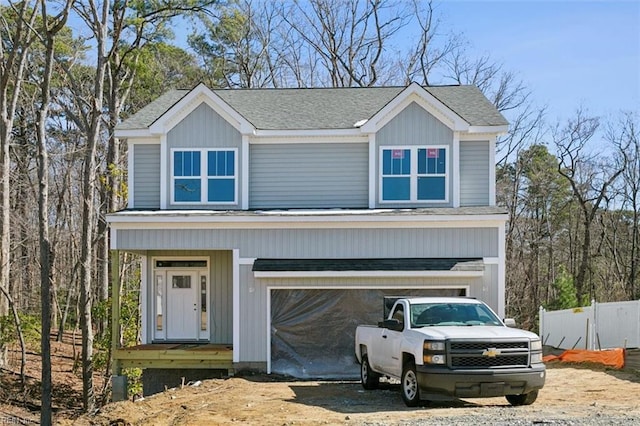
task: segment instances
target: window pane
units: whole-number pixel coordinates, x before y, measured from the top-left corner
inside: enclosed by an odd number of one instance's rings
[[[432,174],[436,173],[436,160],[438,159],[431,157],[430,159],[428,156],[427,161],[427,172],[428,174]]]
[[[200,152],[196,151],[174,151],[174,176],[200,176]]]
[[[216,168],[217,172],[217,176],[226,176],[228,175],[226,171],[226,152],[218,152],[217,154],[217,158],[216,162],[217,164]]]
[[[200,296],[201,302],[201,325],[200,329],[203,331],[207,331],[207,299],[206,280],[206,276],[201,276],[201,283],[200,288],[201,298]]]
[[[235,152],[233,151],[227,151],[226,154],[226,176],[235,176]]]
[[[427,149],[421,148],[422,149],[418,149],[418,174],[426,174],[427,166]]]
[[[410,174],[410,166],[411,162],[410,155],[410,150],[406,149],[407,150],[393,150],[392,157],[393,159],[392,174],[402,175],[406,175]]]
[[[189,176],[200,176],[201,174],[201,170],[200,152],[192,152],[191,159],[191,168],[192,174]]]
[[[208,179],[208,201],[213,202],[235,202],[235,179]]]
[[[411,162],[410,155],[410,150],[406,149],[390,149],[388,150],[384,149],[382,157],[382,175],[410,175],[410,166]]]
[[[445,200],[445,177],[418,177],[418,200]]]
[[[178,202],[201,202],[201,183],[200,179],[175,179],[174,193],[175,201]]]
[[[389,178],[383,178],[383,186],[382,190],[383,194],[383,200],[387,201],[396,200],[410,200],[410,178],[406,177],[396,178],[387,177]]]
[[[235,176],[235,151],[208,151],[208,176]]]
[[[209,151],[207,154],[207,176],[218,176],[217,167],[217,158],[218,152],[216,151]]]
[[[382,171],[383,175],[387,175],[391,174],[391,157],[392,153],[391,150],[383,150],[383,164]]]
[[[184,176],[183,167],[183,155],[184,153],[180,151],[175,151],[174,154],[174,176]]]
[[[439,149],[439,154],[437,159],[436,172],[437,173],[442,174],[446,173],[446,150],[444,149]]]
[[[172,288],[177,289],[187,289],[191,288],[191,277],[189,276],[173,276],[172,279]]]
[[[156,279],[156,305],[155,303],[156,311],[156,331],[162,331],[163,327],[163,312],[162,308],[163,304],[163,276],[157,274]]]
[[[418,150],[418,174],[446,174],[446,150],[443,148],[427,148]]]

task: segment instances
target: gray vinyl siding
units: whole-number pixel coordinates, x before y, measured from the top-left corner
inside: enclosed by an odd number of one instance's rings
[[[213,343],[233,343],[233,278],[232,255],[232,251],[215,251],[211,257],[211,268],[210,275],[211,283],[212,311],[210,314],[210,321],[212,334],[211,338]]]
[[[431,257],[498,257],[498,228],[451,228],[403,229],[254,229],[250,230],[220,229],[141,229],[117,230],[116,240],[119,250],[157,250],[161,249],[182,250],[196,249],[205,250],[220,250],[239,249],[241,257],[256,258],[260,257],[281,258],[349,258],[360,257],[364,258]]]
[[[239,350],[239,359],[243,362],[262,362],[266,361],[267,336],[267,292],[263,285],[256,283],[252,270],[252,265],[240,265],[239,271],[240,279],[239,298],[240,302],[239,313],[240,323],[238,324],[240,337],[239,348],[234,347],[234,350]]]
[[[209,296],[211,309],[209,314],[210,332],[210,339],[211,343],[229,344],[233,343],[233,284],[232,251],[190,250],[184,251],[154,250],[146,252],[148,264],[148,298],[149,313],[148,314],[149,336],[154,336],[151,328],[153,321],[152,317],[153,297],[153,260],[155,256],[169,257],[173,256],[180,257],[201,257],[205,256],[209,258],[210,266],[209,272],[210,288]]]
[[[206,209],[215,208],[216,204],[178,205],[172,205],[171,190],[171,150],[177,148],[237,148],[237,157],[237,205],[223,205],[224,210],[240,209],[242,178],[241,174],[242,166],[242,137],[239,131],[205,103],[202,103],[167,133],[167,155],[165,167],[167,171],[167,191],[168,209]]]
[[[497,286],[498,280],[498,271],[499,269],[497,264],[485,264],[485,270],[483,278],[483,284],[480,293],[475,296],[482,300],[498,313],[498,297],[499,295]]]
[[[411,103],[383,127],[376,135],[376,141],[379,145],[417,145],[432,144],[451,145],[453,138],[453,131],[429,113],[416,103]]]
[[[205,103],[202,103],[167,133],[167,139],[169,148],[213,148],[240,147],[242,140],[241,133],[228,122]]]
[[[252,145],[250,149],[250,177],[249,204],[250,208],[366,208],[368,204],[368,143],[353,143],[339,144],[335,143],[313,144],[284,144]]]
[[[460,206],[484,206],[489,205],[489,191],[490,183],[489,179],[490,167],[490,145],[488,141],[477,141],[469,142],[465,141],[460,143]]]
[[[136,144],[131,147],[133,150],[133,195],[133,208],[143,208],[156,209],[160,207],[160,144]]]
[[[153,255],[200,256],[205,255],[211,257],[212,336],[213,342],[228,343],[232,340],[233,298],[233,270],[231,249],[238,249],[240,259],[271,258],[337,258],[360,257],[382,258],[393,257],[469,257],[496,258],[499,254],[499,232],[497,228],[445,228],[397,229],[152,229],[114,230],[117,249],[134,251],[150,249],[147,253],[150,263]],[[241,263],[238,267],[238,299],[239,303],[238,322],[239,340],[236,348],[240,362],[267,362],[269,288],[337,287],[342,288],[355,287],[364,288],[377,287],[405,289],[444,287],[469,287],[469,296],[480,298],[496,309],[498,301],[497,285],[498,265],[488,264],[482,277],[388,277],[298,278],[255,278],[250,264]]]
[[[376,204],[381,207],[401,207],[405,208],[431,206],[446,207],[452,205],[452,182],[451,175],[453,167],[452,153],[453,131],[417,104],[411,103],[376,133],[376,155],[377,159],[376,166]],[[379,176],[381,168],[380,147],[387,146],[424,146],[426,145],[443,145],[449,147],[448,154],[447,168],[449,177],[448,182],[448,203],[397,203],[380,203],[380,193]]]

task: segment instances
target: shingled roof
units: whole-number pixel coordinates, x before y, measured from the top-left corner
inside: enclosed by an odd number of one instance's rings
[[[283,271],[482,271],[484,267],[483,260],[479,258],[403,258],[363,259],[269,259],[259,258],[254,261],[252,271],[272,272]]]
[[[257,129],[266,130],[300,130],[345,129],[353,128],[356,122],[369,119],[403,91],[406,87],[372,87],[368,88],[312,88],[290,89],[232,89],[214,90],[213,92],[248,121]],[[428,86],[423,88],[472,126],[503,126],[509,124],[476,86],[464,86]],[[173,90],[166,93],[117,126],[117,130],[129,130],[146,129],[186,95],[189,90]]]

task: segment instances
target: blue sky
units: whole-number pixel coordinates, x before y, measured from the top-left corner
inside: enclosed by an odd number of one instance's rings
[[[548,105],[548,120],[552,123],[569,117],[581,105],[591,114],[606,117],[613,117],[621,110],[640,110],[640,0],[614,1],[553,1],[549,0],[533,1],[445,1],[439,0],[434,7],[441,18],[441,29],[464,34],[471,44],[471,52],[478,54],[490,54],[492,58],[503,63],[505,69],[515,72],[531,89],[536,103]]]
[[[440,31],[463,34],[470,43],[469,53],[477,56],[488,54],[495,60],[503,64],[505,70],[515,72],[532,91],[535,104],[548,106],[547,119],[549,123],[567,119],[582,105],[590,114],[607,118],[614,117],[621,110],[640,110],[640,0],[434,0],[435,13],[441,20]],[[177,44],[186,45],[186,26],[178,25],[175,29],[178,34]]]

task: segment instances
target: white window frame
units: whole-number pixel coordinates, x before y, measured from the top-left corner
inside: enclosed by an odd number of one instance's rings
[[[449,203],[451,169],[450,162],[450,147],[447,145],[410,145],[396,146],[393,145],[389,146],[379,146],[378,171],[378,182],[379,204],[440,204]],[[411,163],[410,166],[410,200],[384,200],[383,195],[383,154],[385,150],[409,150]],[[444,149],[446,157],[446,172],[444,173],[445,183],[445,197],[441,200],[418,200],[418,177],[432,176],[435,177],[442,177],[442,174],[418,174],[418,149]]]
[[[170,148],[170,199],[172,205],[238,205],[238,182],[239,178],[238,159],[238,148]],[[212,202],[208,201],[208,183],[209,179],[221,179],[230,177],[208,176],[207,171],[208,152],[228,152],[234,151],[234,200],[230,202]],[[175,183],[176,177],[174,174],[174,152],[200,152],[200,174],[199,178],[201,182],[201,188],[200,201],[175,201]],[[198,179],[198,176],[193,176],[192,179]],[[186,178],[181,176],[179,178]]]

